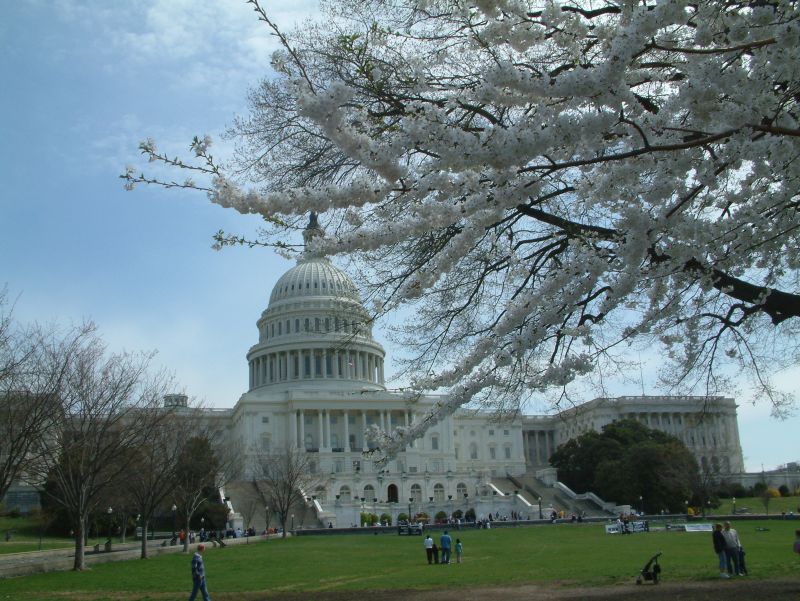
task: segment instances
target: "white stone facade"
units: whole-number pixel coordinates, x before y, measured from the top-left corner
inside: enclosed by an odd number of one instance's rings
[[[635,417],[647,425],[678,435],[703,460],[727,472],[743,471],[734,400],[715,398],[698,408],[699,399],[654,397],[597,399],[558,416],[534,416],[497,421],[473,412],[460,412],[429,429],[426,435],[386,465],[378,465],[364,453],[371,448],[364,431],[374,425],[386,430],[416,422],[438,398],[431,396],[413,399],[386,390],[384,383],[384,349],[372,336],[371,323],[351,279],[324,257],[307,252],[277,282],[258,322],[259,341],[248,350],[249,388],[232,409],[215,413],[232,438],[241,443],[246,478],[252,476],[251,463],[259,454],[289,448],[303,449],[312,456],[309,463],[321,482],[313,491],[306,491],[322,521],[344,526],[358,521],[359,510],[390,514],[445,511],[480,506],[485,511],[527,511],[523,498],[501,496],[490,480],[521,475],[545,466],[555,448],[568,439],[622,417]],[[305,233],[306,243],[321,232],[313,218]]]

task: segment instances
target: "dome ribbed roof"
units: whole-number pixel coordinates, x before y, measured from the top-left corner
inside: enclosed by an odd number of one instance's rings
[[[304,257],[299,260],[297,265],[289,270],[278,280],[271,293],[269,304],[279,301],[322,296],[340,298],[360,302],[356,287],[348,275],[336,267],[326,257]]]

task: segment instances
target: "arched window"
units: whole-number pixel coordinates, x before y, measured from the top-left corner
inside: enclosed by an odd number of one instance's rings
[[[436,433],[431,436],[431,450],[439,450],[439,437]]]
[[[339,496],[341,501],[346,502],[351,501],[351,489],[347,486],[342,486],[339,491]]]
[[[464,495],[468,494],[467,493],[467,489],[466,484],[462,482],[463,483],[458,483],[456,489],[456,493],[458,498],[464,498]]]
[[[419,503],[422,502],[422,490],[419,484],[413,484],[411,487],[411,492],[410,496],[415,500],[413,502]]]
[[[373,486],[368,484],[364,487],[363,496],[367,501],[371,502],[376,497],[375,490]]]
[[[445,491],[444,487],[441,483],[437,483],[434,487],[434,501],[439,502],[443,502],[445,499]]]

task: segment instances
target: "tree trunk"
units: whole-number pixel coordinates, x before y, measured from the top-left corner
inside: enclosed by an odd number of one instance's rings
[[[75,533],[75,549],[73,569],[77,571],[81,571],[85,569],[85,540],[86,518],[80,518],[77,529]]]
[[[148,557],[147,541],[148,529],[148,521],[144,520],[142,523],[142,529],[141,550],[140,559],[147,559]]]
[[[286,538],[287,536],[286,524],[286,520],[284,519],[281,520],[282,538]]]
[[[189,525],[192,513],[187,513],[185,523],[184,531],[183,550],[184,552],[188,552],[189,548]]]

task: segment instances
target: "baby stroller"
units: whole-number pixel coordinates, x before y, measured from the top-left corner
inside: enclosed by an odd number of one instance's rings
[[[640,585],[645,581],[651,581],[655,584],[658,584],[659,577],[661,572],[661,567],[658,562],[658,558],[661,556],[662,552],[660,552],[649,559],[649,560],[642,569],[636,579],[636,584]]]

